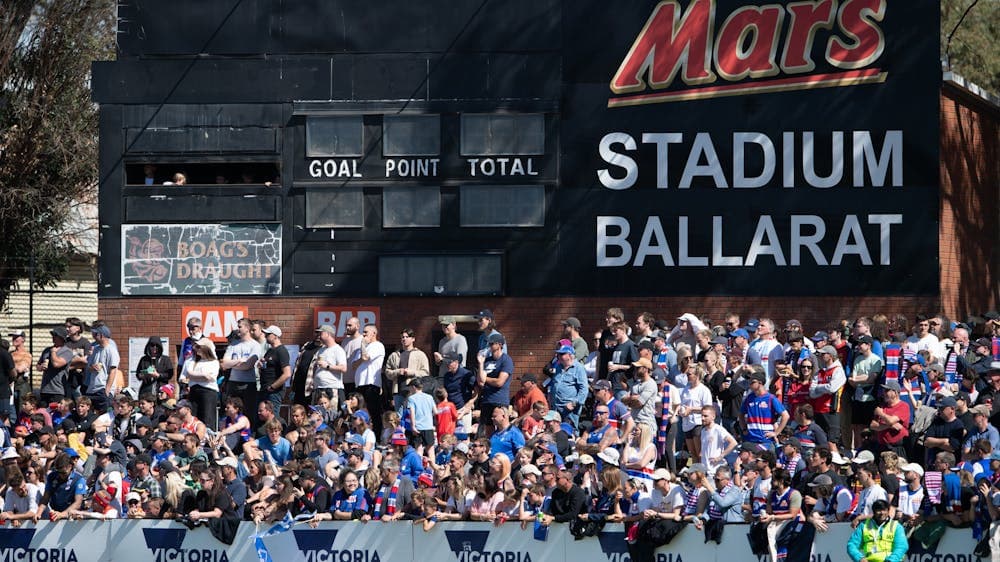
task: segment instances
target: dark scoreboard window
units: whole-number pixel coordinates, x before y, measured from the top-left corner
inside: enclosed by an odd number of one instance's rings
[[[362,156],[364,147],[363,140],[363,117],[359,115],[348,115],[346,116],[310,116],[306,121],[306,151],[308,157],[341,156],[355,157]]]
[[[544,155],[545,145],[545,122],[543,114],[462,114],[461,119],[461,155]]]
[[[306,228],[359,228],[364,226],[363,199],[363,192],[361,187],[353,186],[339,186],[323,190],[311,190],[306,192]]]
[[[391,228],[438,227],[441,223],[441,199],[440,188],[436,186],[408,186],[384,186],[382,193],[383,215],[383,227]]]
[[[388,255],[379,257],[379,292],[385,295],[491,295],[502,294],[502,256],[497,254],[484,254],[482,255],[410,255],[400,256]]]
[[[383,120],[383,156],[436,156],[440,154],[441,146],[441,127],[439,115],[384,115]]]
[[[462,185],[460,191],[460,224],[464,227],[540,227],[544,225],[545,213],[545,188],[540,185]]]

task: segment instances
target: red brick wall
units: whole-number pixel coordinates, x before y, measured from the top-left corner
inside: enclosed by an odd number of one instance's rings
[[[770,317],[779,323],[792,318],[800,319],[808,332],[827,328],[833,321],[843,318],[852,319],[862,315],[902,313],[911,316],[918,311],[934,311],[939,306],[935,297],[806,298],[694,297],[606,299],[596,298],[404,298],[358,299],[265,297],[231,298],[141,298],[101,299],[98,313],[112,328],[116,340],[123,342],[130,336],[166,335],[178,343],[182,307],[204,305],[246,305],[251,318],[259,318],[282,327],[285,344],[302,343],[312,335],[312,307],[378,305],[381,309],[381,338],[391,350],[398,342],[398,334],[406,326],[418,331],[418,346],[426,350],[432,345],[431,333],[436,330],[437,315],[472,314],[485,307],[494,310],[499,329],[505,334],[518,372],[538,372],[551,356],[561,332],[561,323],[567,316],[577,316],[583,324],[585,338],[603,325],[604,312],[611,306],[622,307],[630,324],[643,311],[651,311],[659,318],[673,319],[686,311],[707,316],[721,325],[725,312],[738,312],[744,321],[751,316]],[[475,344],[476,334],[472,325],[461,325],[459,329]]]
[[[382,339],[390,349],[396,345],[401,328],[411,327],[418,331],[418,347],[431,349],[437,315],[472,314],[484,307],[495,310],[499,328],[506,334],[518,372],[537,371],[550,359],[564,318],[577,315],[584,325],[584,335],[602,326],[605,309],[614,305],[625,309],[630,324],[641,311],[650,311],[660,318],[673,319],[685,311],[707,316],[719,324],[727,311],[739,313],[744,321],[751,316],[770,317],[778,322],[797,317],[809,332],[826,328],[840,318],[852,319],[862,315],[903,313],[911,318],[915,313],[943,311],[955,319],[997,308],[1000,297],[1000,252],[997,242],[1000,237],[1000,157],[997,108],[990,107],[954,87],[945,84],[941,100],[942,167],[940,251],[942,272],[940,297],[786,298],[693,296],[689,297],[612,299],[592,298],[410,298],[356,299],[264,297],[160,298],[129,298],[101,299],[98,312],[111,326],[119,343],[131,336],[166,335],[178,341],[182,306],[198,305],[247,305],[251,317],[279,325],[285,333],[284,343],[302,343],[313,331],[311,314],[314,306],[380,305]],[[473,326],[459,326],[475,346]]]
[[[941,103],[941,157],[940,232],[941,298],[943,310],[954,318],[964,318],[971,313],[980,314],[988,310],[996,310],[1000,301],[1000,174],[1000,110],[963,90],[946,83],[942,90]]]

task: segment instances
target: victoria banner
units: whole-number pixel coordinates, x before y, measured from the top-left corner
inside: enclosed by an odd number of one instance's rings
[[[731,0],[677,0],[622,2],[583,0],[564,5],[560,164],[560,188],[553,206],[558,216],[561,279],[575,279],[574,293],[634,295],[683,294],[790,295],[935,294],[938,290],[939,99],[941,80],[939,57],[939,5],[933,1],[843,0],[755,3]]]

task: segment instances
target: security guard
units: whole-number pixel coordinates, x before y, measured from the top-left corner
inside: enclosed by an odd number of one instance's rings
[[[908,548],[908,542],[903,528],[898,522],[889,518],[889,503],[884,500],[877,500],[872,504],[873,517],[865,521],[854,530],[847,544],[847,553],[853,562],[902,562],[906,556]]]

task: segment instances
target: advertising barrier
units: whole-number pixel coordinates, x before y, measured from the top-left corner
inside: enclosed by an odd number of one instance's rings
[[[267,556],[278,562],[630,562],[622,525],[608,525],[599,536],[575,541],[565,525],[553,525],[546,541],[534,540],[530,526],[526,531],[514,522],[498,527],[485,523],[440,523],[428,532],[406,522],[386,523],[335,522],[322,524],[316,530],[301,522],[289,531],[265,537],[260,553],[255,546],[255,533],[263,534],[270,525],[256,526],[248,521],[241,524],[231,546],[218,541],[205,526],[191,530],[175,522],[117,520],[105,522],[43,522],[17,529],[0,526],[0,562],[138,562],[255,562]],[[725,528],[721,545],[705,542],[703,533],[689,526],[657,552],[657,562],[732,562],[753,560],[746,537],[747,525],[730,525]],[[910,549],[906,562],[982,562],[972,553],[975,543],[969,530],[949,529],[934,549]],[[834,524],[827,533],[817,533],[811,558],[813,562],[847,561],[846,545],[852,531],[848,524]]]

